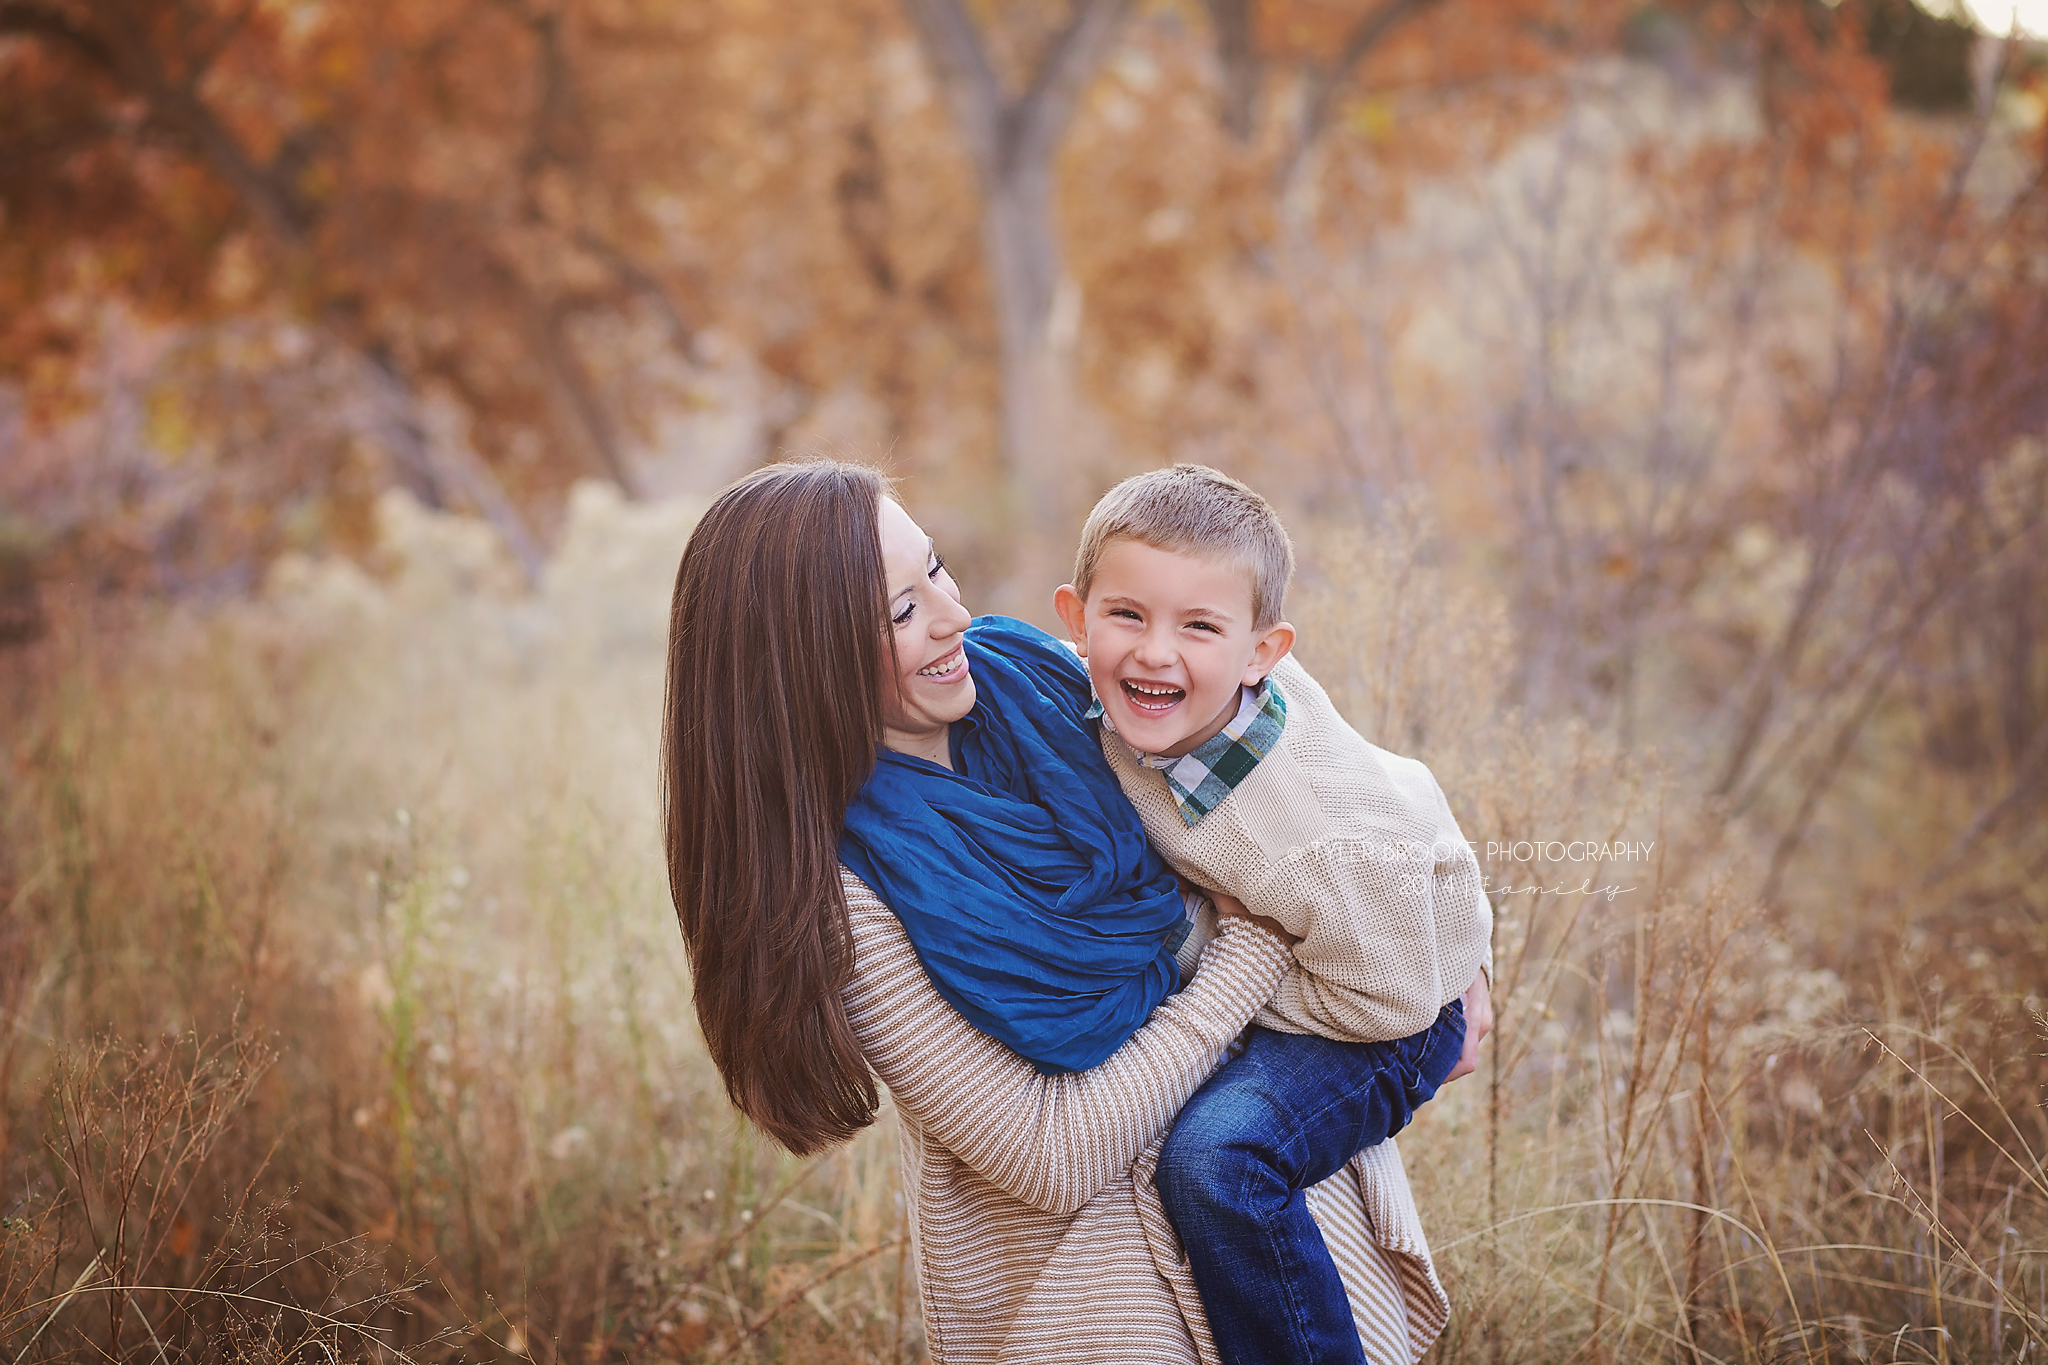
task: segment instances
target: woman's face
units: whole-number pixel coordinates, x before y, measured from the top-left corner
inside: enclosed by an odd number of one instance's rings
[[[957,588],[925,533],[895,501],[885,498],[880,505],[879,532],[888,597],[889,628],[893,633],[897,668],[883,688],[884,744],[892,749],[946,764],[948,727],[974,707],[976,692],[964,647],[964,633],[971,616],[960,602]]]

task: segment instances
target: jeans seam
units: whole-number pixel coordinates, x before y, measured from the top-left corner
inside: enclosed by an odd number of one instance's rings
[[[1314,1344],[1310,1339],[1308,1330],[1313,1317],[1301,1295],[1298,1275],[1294,1273],[1293,1255],[1282,1255],[1285,1239],[1280,1235],[1291,1201],[1300,1195],[1288,1181],[1289,1196],[1281,1201],[1277,1216],[1258,1215],[1260,1234],[1274,1263],[1282,1266],[1284,1273],[1279,1277],[1285,1293],[1290,1341],[1286,1344],[1293,1359],[1305,1359],[1312,1353]],[[1237,1208],[1253,1208],[1249,1180],[1241,1178],[1237,1198]],[[1300,1153],[1291,1149],[1299,1146],[1299,1135],[1289,1138],[1286,1144],[1291,1165],[1298,1169],[1305,1163]]]

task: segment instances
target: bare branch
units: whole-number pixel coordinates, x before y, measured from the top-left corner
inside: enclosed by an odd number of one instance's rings
[[[146,36],[104,0],[97,0],[89,8],[99,22],[93,27],[82,26],[66,11],[25,0],[0,2],[0,33],[18,33],[56,40],[97,65],[146,102],[152,120],[185,139],[209,167],[227,183],[248,210],[281,242],[295,248],[303,242],[313,215],[285,180],[265,171],[185,81],[174,80]]]
[[[529,12],[522,6],[501,0],[535,39],[537,51],[537,80],[539,95],[534,110],[528,144],[519,162],[531,196],[531,179],[544,165],[571,163],[580,126],[574,80],[562,39],[561,15],[550,12]]]
[[[13,34],[55,39],[111,74],[117,74],[112,54],[97,36],[77,25],[63,11],[44,5],[27,3],[22,0],[4,0],[0,5],[0,34]]]
[[[1052,162],[1079,101],[1134,0],[1073,0],[1066,25],[1040,55],[1021,95],[1008,99],[977,25],[961,0],[901,0],[955,116],[981,190],[984,248],[996,299],[1003,368],[1002,448],[1036,534],[1050,531],[1067,490],[1064,473],[1049,432],[1068,403],[1062,377],[1071,362],[1056,355],[1050,327],[1063,270],[1055,221]]]
[[[952,108],[978,175],[990,189],[1024,170],[1048,164],[1085,89],[1131,6],[1132,0],[1077,0],[1068,22],[1040,58],[1025,91],[1015,99],[1007,97],[980,32],[962,0],[903,0],[903,5]]]
[[[1361,18],[1350,30],[1336,58],[1324,65],[1310,67],[1306,75],[1305,96],[1293,143],[1282,163],[1281,184],[1285,184],[1325,130],[1334,107],[1337,95],[1358,63],[1402,24],[1435,4],[1439,0],[1387,0],[1381,5]]]
[[[541,297],[510,268],[498,262],[496,272],[525,311],[531,352],[542,372],[543,391],[560,430],[585,448],[586,456],[632,500],[644,496],[638,478],[628,462],[607,408],[603,403],[568,334],[568,314],[559,304]]]
[[[511,0],[499,0],[531,32],[536,44],[538,98],[533,113],[528,142],[519,161],[526,216],[537,223],[550,221],[538,189],[539,176],[552,165],[574,176],[578,145],[584,126],[578,88],[565,46],[561,17],[553,12],[529,10]],[[535,323],[536,356],[549,377],[548,392],[559,415],[580,431],[606,471],[628,497],[639,497],[640,491],[606,407],[587,374],[565,326],[571,305],[561,297],[543,299],[510,268],[503,272],[525,298]],[[571,224],[551,223],[598,260],[621,290],[642,297],[662,316],[673,345],[686,352],[693,334],[656,274],[608,236],[581,220]]]
[[[917,33],[952,111],[978,175],[987,186],[997,182],[1001,162],[1006,103],[999,77],[990,61],[979,32],[961,0],[902,0],[902,7]]]
[[[2025,747],[2015,765],[2012,778],[2003,794],[1980,810],[1957,836],[1949,849],[1923,880],[1923,886],[1932,884],[1959,864],[1981,839],[2024,800],[2042,774],[2048,771],[2048,720],[2044,720]]]
[[[191,83],[201,79],[225,50],[244,29],[259,7],[259,0],[249,0],[238,11],[224,20],[218,33],[197,54],[192,64]]]
[[[545,556],[522,514],[490,467],[463,441],[446,442],[439,452],[430,438],[413,389],[382,348],[357,348],[375,403],[374,424],[379,438],[401,465],[429,493],[431,505],[444,506],[450,484],[500,533],[530,588],[538,584]]]
[[[598,258],[624,286],[640,296],[659,314],[669,333],[671,344],[686,352],[694,336],[694,331],[660,279],[624,249],[585,226],[575,233],[576,244]]]
[[[1256,48],[1253,18],[1253,0],[1205,0],[1223,76],[1222,120],[1227,131],[1240,140],[1249,142],[1256,130],[1259,95],[1264,76],[1263,63]]]
[[[1076,0],[1074,14],[1039,62],[1028,91],[1006,111],[1002,170],[1008,175],[1025,166],[1048,165],[1085,90],[1132,5],[1132,0]]]

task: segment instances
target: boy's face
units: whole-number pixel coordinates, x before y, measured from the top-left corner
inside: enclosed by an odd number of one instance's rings
[[[1088,598],[1082,599],[1072,585],[1063,585],[1055,594],[1055,606],[1086,662],[1095,689],[1115,730],[1139,752],[1172,757],[1183,756],[1222,730],[1237,713],[1240,687],[1259,683],[1291,647],[1295,631],[1285,621],[1255,632],[1249,571],[1234,562],[1163,550],[1132,540],[1116,540],[1102,550]]]

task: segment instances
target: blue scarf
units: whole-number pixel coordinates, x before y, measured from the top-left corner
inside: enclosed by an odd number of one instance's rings
[[[935,989],[969,1021],[1049,1074],[1086,1070],[1110,1056],[1178,983],[1173,950],[1185,933],[1185,915],[1175,876],[1148,842],[1139,817],[1104,758],[1092,725],[1082,717],[1092,698],[1086,670],[1063,644],[1027,623],[992,615],[974,620],[964,640],[978,699],[970,714],[951,728],[952,770],[886,749],[847,812],[841,858],[898,915]]]

